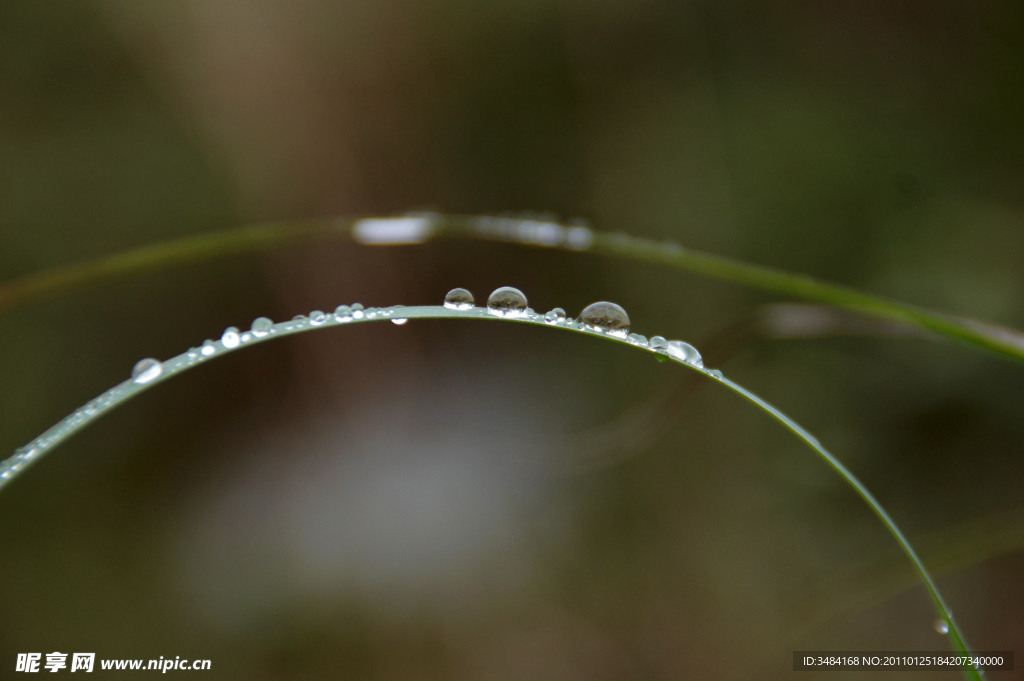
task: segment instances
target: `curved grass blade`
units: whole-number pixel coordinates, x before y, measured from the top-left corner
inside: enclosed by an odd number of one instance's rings
[[[631,339],[608,334],[565,320],[553,324],[532,311],[513,316],[495,316],[485,308],[453,309],[439,306],[395,307],[390,308],[358,310],[340,308],[335,314],[296,318],[291,321],[271,325],[269,320],[245,333],[230,327],[218,342],[207,341],[201,346],[163,362],[145,360],[136,367],[135,377],[112,388],[74,412],[0,464],[0,488],[10,483],[36,461],[90,423],[114,408],[157,384],[207,361],[237,349],[269,340],[319,328],[388,320],[435,319],[485,319],[518,322],[560,328],[627,344],[676,362],[732,390],[774,418],[811,448],[854,489],[890,532],[910,560],[939,617],[949,624],[949,640],[957,653],[967,655],[969,650],[957,624],[923,563],[890,516],[858,479],[808,432],[778,409],[717,371],[695,365]],[[965,667],[964,672],[968,679],[984,679],[980,670]]]
[[[25,276],[0,285],[0,313],[89,284],[233,254],[266,250],[282,245],[321,239],[350,239],[369,245],[417,244],[436,238],[464,238],[500,241],[534,246],[590,252],[670,267],[820,303],[851,309],[879,318],[905,323],[948,339],[981,349],[1000,357],[1024,362],[1024,332],[893,301],[851,288],[806,276],[681,247],[677,244],[537,220],[479,216],[453,216],[430,214],[393,218],[341,218],[272,223],[225,230],[157,244],[74,265],[58,267]]]

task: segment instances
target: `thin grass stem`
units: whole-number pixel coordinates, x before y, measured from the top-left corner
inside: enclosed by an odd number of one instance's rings
[[[321,314],[310,318],[301,317],[288,322],[261,326],[245,332],[230,328],[219,341],[207,341],[202,345],[163,362],[150,361],[138,375],[112,388],[74,412],[0,464],[0,489],[9,484],[29,467],[80,430],[119,405],[160,383],[210,360],[238,349],[273,339],[322,328],[380,321],[422,319],[481,319],[509,321],[563,329],[627,344],[644,351],[657,353],[661,358],[671,360],[724,386],[751,402],[778,421],[814,451],[861,497],[895,539],[912,564],[939,617],[948,624],[950,644],[958,654],[969,655],[970,651],[956,621],[923,563],[896,524],[881,505],[859,480],[809,432],[772,405],[715,370],[687,362],[663,351],[654,350],[645,342],[602,332],[568,320],[551,323],[543,316],[530,311],[514,316],[498,316],[481,307],[462,310],[437,306],[395,307],[361,310],[341,314]],[[984,679],[983,672],[972,667],[963,669],[967,679]]]

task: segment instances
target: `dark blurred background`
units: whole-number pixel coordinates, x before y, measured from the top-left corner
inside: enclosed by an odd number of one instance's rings
[[[726,391],[627,347],[517,325],[426,321],[311,333],[236,353],[145,393],[73,439],[0,494],[0,677],[9,678],[17,652],[96,652],[98,658],[209,658],[215,679],[567,679],[790,678],[793,649],[945,650],[928,601],[891,537],[841,480],[774,422]],[[157,241],[265,220],[431,208],[456,213],[540,211],[826,278],[908,302],[1024,328],[1024,10],[1018,2],[667,2],[656,0],[463,2],[282,0],[42,1],[0,3],[0,281]],[[821,338],[774,339],[755,323],[776,298],[731,284],[615,259],[478,242],[375,248],[337,242],[283,248],[90,286],[0,317],[0,450],[10,452],[127,375],[140,357],[168,357],[263,314],[278,320],[340,304],[437,304],[456,285],[483,299],[498,285],[519,286],[538,311],[612,299],[629,310],[635,331],[689,340],[730,377],[758,392],[809,428],[866,482],[922,551],[975,649],[1020,651],[1024,635],[1024,368],[954,344],[829,332]],[[606,427],[631,410],[656,415],[631,431]]]

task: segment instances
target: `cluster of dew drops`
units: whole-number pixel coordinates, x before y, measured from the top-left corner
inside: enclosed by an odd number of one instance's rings
[[[487,313],[496,316],[538,322],[608,335],[660,354],[672,357],[697,368],[704,369],[702,357],[692,345],[680,340],[670,341],[659,335],[649,339],[637,333],[630,333],[630,320],[625,310],[617,304],[603,301],[586,306],[577,319],[569,318],[562,308],[555,308],[541,316],[527,306],[527,298],[520,290],[513,287],[501,287],[492,292],[487,301]],[[253,321],[249,331],[242,332],[236,327],[228,327],[221,336],[220,343],[225,350],[232,350],[251,341],[264,338],[279,331],[292,331],[311,326],[320,326],[331,322],[344,323],[365,318],[390,317],[393,323],[401,326],[409,320],[401,315],[402,306],[398,305],[383,309],[365,308],[359,303],[337,306],[332,315],[316,309],[308,315],[298,315],[289,322],[276,325],[268,317],[259,317]],[[164,364],[153,358],[146,358],[136,364],[131,373],[132,381],[137,384],[149,384],[164,374]],[[475,309],[475,300],[471,292],[461,287],[449,291],[444,300],[444,308],[466,311]],[[193,347],[186,354],[188,366],[201,361],[218,352],[217,344],[208,338],[200,347]],[[717,370],[705,370],[709,375],[721,379],[723,374]]]

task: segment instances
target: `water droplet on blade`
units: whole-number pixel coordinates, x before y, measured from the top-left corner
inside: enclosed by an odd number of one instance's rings
[[[561,308],[555,308],[546,313],[544,318],[546,323],[554,324],[565,321],[566,316],[565,311]]]
[[[934,625],[934,629],[940,634],[945,635],[949,633],[949,626],[947,621],[939,619],[935,621]]]
[[[648,344],[648,340],[645,336],[634,333],[630,333],[627,338],[630,343],[642,347],[646,347]]]
[[[622,307],[614,303],[604,301],[591,304],[582,311],[579,318],[588,328],[622,338],[626,338],[630,325],[629,317]]]
[[[488,298],[487,305],[489,313],[501,317],[515,317],[524,315],[527,308],[527,298],[521,291],[513,287],[502,287],[495,290]]]
[[[724,378],[723,372],[719,370],[715,369],[713,369],[709,371],[710,376],[711,375],[715,378],[720,380]]]
[[[334,313],[337,321],[342,322],[349,322],[352,318],[352,311],[350,307],[346,305],[340,305],[336,308]]]
[[[240,343],[239,330],[235,327],[228,327],[224,332],[221,338],[221,341],[225,348],[229,348],[229,349],[237,347]]]
[[[201,354],[204,356],[209,356],[213,354],[217,350],[212,340],[207,339],[204,342],[201,349]]]
[[[703,367],[703,362],[701,356],[697,350],[691,345],[682,341],[671,341],[667,343],[667,350],[668,354],[689,364],[699,367]]]
[[[266,317],[259,317],[252,322],[251,331],[254,336],[258,338],[264,337],[269,334],[273,325],[273,321]]]
[[[464,310],[473,308],[475,304],[475,300],[471,292],[462,288],[455,288],[448,292],[444,300],[444,307],[451,309]]]
[[[650,339],[649,344],[649,349],[657,351],[665,350],[668,346],[668,341],[663,337],[659,336],[655,336]]]
[[[358,303],[354,303],[351,307],[352,313],[353,318],[358,319],[362,319],[364,316],[364,308],[362,304]]]
[[[319,325],[323,324],[326,320],[326,316],[324,312],[320,310],[315,310],[309,313],[309,320],[311,324],[315,325]]]
[[[158,378],[163,372],[163,366],[160,361],[153,358],[146,358],[138,362],[132,370],[131,375],[133,381],[138,384],[146,384]]]

